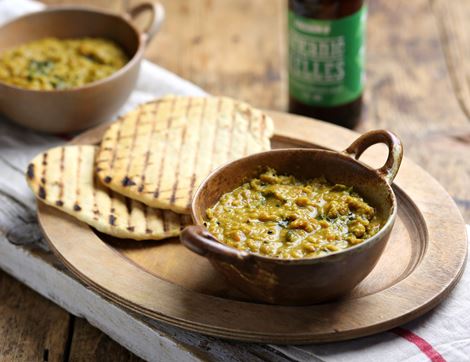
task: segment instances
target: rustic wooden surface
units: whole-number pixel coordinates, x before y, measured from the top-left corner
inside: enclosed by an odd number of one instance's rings
[[[369,2],[368,47],[367,68],[368,76],[365,100],[367,108],[359,131],[380,127],[387,128],[398,133],[404,141],[406,155],[422,166],[441,182],[457,203],[466,221],[470,223],[470,122],[470,98],[469,67],[470,46],[467,23],[470,12],[470,2],[463,0],[450,1],[440,0],[393,1],[376,0]],[[161,0],[167,11],[167,20],[161,32],[151,43],[147,53],[147,58],[196,83],[211,93],[228,95],[247,100],[255,106],[281,110],[286,108],[285,35],[285,0],[270,1],[269,7],[264,0],[234,0],[220,1],[198,0]],[[56,328],[45,323],[41,335],[31,336],[30,343],[24,344],[21,337],[23,333],[22,325],[10,325],[7,332],[0,328],[0,340],[11,341],[8,348],[0,350],[0,360],[14,360],[17,348],[28,348],[27,354],[37,356],[35,348],[46,349],[45,336],[51,335]],[[74,336],[82,335],[81,347],[70,354],[70,360],[78,359],[87,347],[96,351],[88,360],[100,360],[106,350],[109,356],[122,355],[122,348],[112,341],[96,346],[96,335],[80,331],[84,328],[92,328],[83,323],[76,323],[71,334],[63,333],[62,341],[74,340]],[[26,315],[32,318],[41,318],[44,311],[30,300],[40,298],[32,292],[25,293],[18,281],[9,281],[8,294],[22,296],[7,309],[9,317],[14,320]],[[46,4],[81,3],[119,11],[122,7],[122,0],[45,0]],[[50,313],[54,313],[67,325],[69,317],[57,307],[50,305]],[[63,351],[70,353],[69,344],[62,342]],[[2,299],[0,309],[8,304]]]
[[[125,362],[123,361],[137,362],[142,360],[115,342],[103,333],[91,325],[84,319],[77,318],[74,323],[74,333],[70,349],[70,361],[77,362],[102,361],[110,360],[111,355],[113,361],[118,362]]]
[[[367,335],[391,329],[424,314],[445,298],[461,276],[467,253],[467,240],[464,223],[457,208],[445,190],[417,165],[405,158],[394,183],[400,188],[395,190],[399,205],[396,222],[385,250],[376,267],[358,287],[340,301],[309,306],[271,306],[254,302],[249,297],[234,293],[233,289],[210,264],[208,260],[189,251],[176,238],[171,242],[129,242],[95,233],[85,224],[43,203],[38,204],[38,218],[46,239],[61,262],[89,287],[120,305],[154,319],[211,336],[254,342],[285,344],[294,344],[343,340]],[[271,112],[267,113],[274,119],[275,134],[272,140],[274,148],[312,146],[342,151],[358,137],[357,133],[325,123],[280,112]],[[77,144],[96,144],[102,139],[103,126],[82,134],[73,141]],[[360,159],[370,164],[381,166],[384,159],[382,149],[376,149]],[[439,214],[441,209],[447,210],[445,215]]]
[[[0,277],[0,323],[0,361],[33,361],[41,359],[52,361],[61,361],[65,359],[65,353],[68,342],[69,328],[72,317],[49,300],[43,298],[5,273],[1,272]]]

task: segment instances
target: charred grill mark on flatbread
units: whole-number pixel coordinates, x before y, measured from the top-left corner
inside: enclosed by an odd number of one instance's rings
[[[196,181],[196,176],[194,173],[191,177],[190,186],[189,192],[188,201],[187,207],[190,207],[192,198],[192,196]]]
[[[121,184],[125,187],[136,185],[136,183],[126,175],[123,179],[122,178]]]
[[[162,178],[163,171],[164,167],[164,161],[168,147],[167,148],[168,144],[169,135],[173,118],[173,114],[174,108],[176,104],[176,97],[173,97],[171,103],[171,110],[168,117],[166,131],[167,131],[164,142],[164,147],[162,153],[159,157],[160,161],[160,164],[157,172],[159,173],[157,184],[157,186],[154,193],[154,198],[158,197],[160,193],[160,189]]]
[[[147,234],[151,233],[151,231],[148,227],[148,216],[149,208],[145,205],[143,205],[144,223],[145,223],[144,227],[145,231]]]
[[[190,181],[190,185],[188,193],[189,204],[190,204],[194,187],[196,182],[198,162],[199,158],[198,156],[200,148],[202,135],[203,126],[204,120],[207,104],[207,98],[204,97],[202,101],[200,117],[198,119],[198,129],[197,131],[199,135],[196,141],[196,145],[194,155],[194,160],[192,164],[193,169]],[[217,110],[219,110],[221,100],[219,98],[218,102],[218,106]]]
[[[145,226],[144,225],[145,232],[146,234],[150,234],[152,231],[149,227],[148,223],[149,217],[148,219],[149,213],[152,214],[156,215],[157,211],[156,209],[152,209],[144,205],[143,212],[144,210],[144,214]]]
[[[43,186],[40,186],[38,190],[38,194],[39,198],[44,199],[46,199],[46,192]]]
[[[55,203],[59,206],[62,206],[63,204],[64,193],[65,183],[64,176],[65,178],[64,170],[65,152],[65,148],[61,148],[60,152],[59,171],[60,169],[59,184],[59,195],[58,199]]]
[[[129,214],[129,216],[132,210],[132,200],[126,197],[124,198],[127,211]]]
[[[166,217],[166,213],[165,213],[161,210],[159,210],[163,221],[163,229],[166,233],[168,230],[168,222]]]
[[[35,169],[34,164],[30,163],[28,166],[27,171],[27,176],[30,180],[34,179],[35,175]]]
[[[113,223],[111,223],[111,216],[115,217],[114,216],[113,214],[115,210],[114,207],[114,191],[108,188],[106,190],[107,195],[108,193],[109,201],[109,209],[107,213],[104,214],[108,214],[108,223],[111,225],[113,225]]]
[[[142,193],[144,191],[145,185],[145,171],[149,165],[150,151],[147,151],[144,156],[144,164],[143,168],[144,170],[141,175],[141,182],[138,188],[138,192]],[[152,192],[153,194],[153,191]]]
[[[172,206],[175,202],[176,198],[176,193],[179,181],[179,175],[181,164],[180,160],[181,158],[182,150],[185,144],[187,129],[187,127],[183,127],[182,130],[181,140],[177,154],[178,155],[177,159],[177,163],[175,166],[175,178],[174,178],[172,191],[170,199],[170,203]],[[185,116],[188,117],[191,105],[192,100],[193,99],[189,97],[188,102],[186,107]]]
[[[115,147],[112,154],[110,169],[112,170],[114,166],[119,148],[119,141],[121,137],[121,128],[123,123],[121,119],[117,122],[118,126],[117,134],[116,138]],[[96,163],[104,162],[101,160]]]
[[[134,136],[130,135],[122,135],[121,133],[119,140],[121,141],[132,138]],[[149,124],[154,124],[154,122],[142,122],[141,121],[140,126],[143,126]],[[105,151],[110,151],[114,149],[111,147],[103,147],[102,150]],[[165,133],[165,130],[155,130],[154,133],[155,134]],[[172,129],[177,129],[180,127],[175,127]],[[119,160],[119,158],[115,159],[118,160]],[[109,149],[106,149],[107,148]]]
[[[114,226],[115,217],[113,215],[115,211],[114,202],[115,198],[114,195],[114,191],[110,189],[107,189],[107,191],[110,201],[109,205],[108,218],[108,222],[109,224]],[[113,220],[113,222],[110,221]]]
[[[156,122],[152,122],[151,130],[145,154],[144,159],[143,167],[141,173],[141,178],[140,185],[138,189],[139,192],[142,192],[144,189],[145,180],[145,176],[147,169],[149,166],[149,162],[151,151],[152,143],[152,139],[155,132],[156,125],[157,123]],[[160,104],[162,104],[159,102],[155,102],[155,106],[153,110],[153,116],[156,118],[158,114]]]
[[[48,156],[48,152],[44,152],[43,155],[41,165],[42,163],[41,182],[42,185],[41,185],[38,190],[38,194],[39,198],[44,199],[46,199],[47,195],[44,185],[46,184],[46,172],[48,161],[47,163]]]
[[[130,171],[133,161],[134,157],[134,153],[132,152],[128,155],[127,160],[127,164],[126,168],[125,175],[121,182],[124,187],[127,187],[136,185],[136,184],[129,176]],[[142,116],[142,112],[139,108],[139,110],[136,117],[137,119],[134,126],[132,134],[132,139],[130,148],[131,150],[135,148],[138,131],[140,124]]]
[[[131,225],[132,209],[132,200],[126,197],[124,199],[127,212],[127,218],[126,225],[129,226]]]
[[[93,199],[93,210],[92,208],[93,218],[94,220],[98,220],[100,213],[98,208],[97,199],[96,187],[93,187],[92,195]],[[93,177],[94,185],[99,185],[99,181],[100,182],[96,174],[94,174]]]
[[[80,200],[81,192],[80,188],[81,172],[80,172],[82,160],[82,148],[78,147],[77,167],[76,174],[76,181],[75,179],[76,185],[76,192],[75,199],[76,201],[74,205],[74,211],[81,211],[82,209],[80,205]]]
[[[150,152],[149,150],[145,152],[144,158],[143,169],[141,173],[141,177],[140,184],[138,188],[138,192],[142,193],[144,191],[145,185],[145,180],[146,176],[145,175],[145,171],[147,168],[149,161],[150,156]],[[151,141],[151,135],[149,138]],[[152,136],[153,132],[151,132],[151,134]]]
[[[160,193],[168,193],[172,191],[172,189],[162,189],[161,188]],[[143,192],[143,194],[152,194],[155,192],[153,191],[147,191]],[[180,190],[189,190],[190,188],[188,185],[187,187],[181,188],[178,189]],[[182,198],[180,197],[175,197],[175,200],[180,199]]]

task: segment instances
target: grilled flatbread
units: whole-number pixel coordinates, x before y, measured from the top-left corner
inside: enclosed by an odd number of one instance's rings
[[[244,103],[223,97],[191,97],[169,96],[140,106],[110,126],[104,135],[96,162],[97,175],[106,185],[117,192],[148,205],[181,213],[189,213],[190,203],[195,190],[205,176],[217,167],[229,161],[254,153],[271,149],[269,139],[273,133],[273,122],[268,116]]]
[[[85,145],[83,146],[70,146],[53,148],[39,155],[29,164],[27,172],[27,182],[39,200],[77,218],[102,232],[116,237],[143,240],[151,239],[157,240],[178,235],[181,229],[191,221],[187,215],[179,215],[167,210],[152,209],[137,201],[126,198],[103,186],[93,173],[97,146]]]

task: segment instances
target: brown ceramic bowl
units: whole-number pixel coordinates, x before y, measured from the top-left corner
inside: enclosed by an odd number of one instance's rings
[[[52,133],[61,133],[77,131],[88,128],[110,119],[124,103],[133,89],[137,80],[140,65],[146,44],[157,31],[164,17],[163,7],[159,4],[144,3],[131,9],[122,16],[90,8],[64,6],[51,8],[20,17],[8,23],[0,28],[0,52],[19,45],[46,37],[68,38],[87,37],[102,37],[115,41],[125,50],[130,60],[125,66],[107,78],[74,89],[47,91],[26,89],[0,82],[0,112],[17,123],[36,130]],[[132,23],[133,19],[143,12],[150,12],[152,20],[144,32],[140,33]]]
[[[227,280],[239,289],[256,300],[273,304],[304,305],[317,303],[335,299],[351,290],[371,272],[383,252],[396,218],[397,205],[391,184],[399,168],[403,154],[401,142],[395,135],[386,131],[380,130],[367,133],[360,137],[342,153],[315,149],[279,149],[256,154],[232,162],[216,170],[206,178],[197,191],[192,203],[192,216],[196,225],[187,227],[182,233],[181,240],[184,245],[193,251],[208,258],[215,268],[223,274]],[[293,175],[302,179],[310,179],[324,175],[329,181],[353,186],[376,210],[384,223],[383,227],[376,235],[353,247],[321,257],[300,259],[278,259],[238,250],[218,242],[203,226],[206,216],[206,210],[214,205],[224,193],[231,191],[246,181],[259,175],[260,171],[268,166],[283,174]],[[385,166],[377,170],[372,169],[357,160],[366,148],[377,143],[385,143],[390,151]]]

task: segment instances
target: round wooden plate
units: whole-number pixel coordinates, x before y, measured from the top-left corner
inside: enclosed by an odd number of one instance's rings
[[[467,246],[465,225],[456,206],[448,194],[433,178],[405,157],[394,187],[399,205],[398,218],[385,251],[378,264],[369,276],[348,295],[341,300],[324,304],[299,307],[278,306],[256,303],[230,287],[205,259],[187,250],[175,238],[163,242],[122,240],[98,234],[86,225],[53,208],[40,204],[38,213],[41,226],[51,247],[68,268],[81,280],[99,293],[118,304],[149,317],[187,329],[219,337],[247,341],[296,344],[344,340],[367,335],[386,330],[416,318],[433,308],[446,297],[461,276],[466,260]],[[276,132],[272,147],[319,147],[341,150],[347,147],[359,134],[322,122],[277,112],[269,112],[275,121]],[[79,136],[74,143],[99,143],[104,126]],[[364,161],[376,167],[385,159],[383,150],[375,148],[364,155]]]

